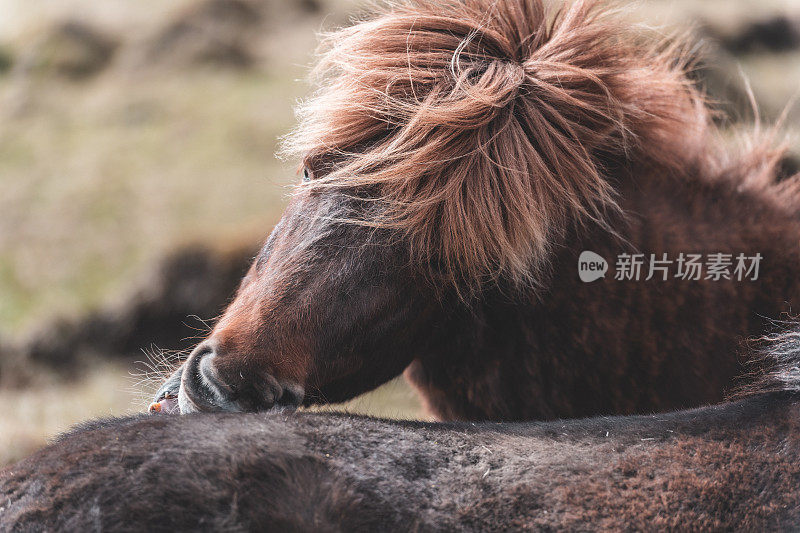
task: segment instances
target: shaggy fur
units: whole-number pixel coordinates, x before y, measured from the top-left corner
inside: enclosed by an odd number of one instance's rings
[[[312,179],[300,188],[212,333],[190,358],[177,393],[183,410],[261,410],[279,404],[343,401],[404,372],[421,393],[431,413],[443,419],[504,420],[642,413],[689,407],[722,400],[742,369],[736,355],[740,340],[765,332],[769,320],[800,306],[798,177],[776,184],[779,153],[756,142],[749,150],[727,151],[719,140],[698,94],[688,81],[683,46],[660,44],[633,32],[597,1],[577,0],[557,14],[547,13],[541,0],[463,0],[444,3],[408,0],[327,38],[320,65],[321,89],[302,109],[300,127],[287,143],[291,152],[302,154]],[[646,280],[650,254],[675,260],[680,254],[762,254],[758,280]],[[643,253],[647,258],[640,281],[579,281],[577,260],[583,250],[594,250],[613,264],[621,253]]]
[[[347,531],[670,530],[796,530],[800,525],[800,401],[797,395],[800,352],[783,344],[774,352],[787,392],[758,393],[736,402],[668,414],[535,423],[442,423],[396,422],[344,415],[276,412],[256,414],[205,413],[176,417],[162,415],[92,422],[30,457],[0,472],[0,531]]]

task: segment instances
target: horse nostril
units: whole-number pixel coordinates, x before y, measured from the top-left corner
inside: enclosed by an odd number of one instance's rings
[[[241,407],[233,400],[233,389],[221,380],[213,364],[216,354],[213,344],[207,341],[197,346],[185,363],[181,376],[178,403],[180,410],[183,414],[199,411],[207,412],[212,411],[242,411]]]
[[[226,384],[221,380],[217,371],[213,364],[216,355],[213,351],[201,357],[199,360],[198,370],[202,379],[210,390],[214,391],[216,396],[221,396],[225,399],[230,399],[234,395],[231,387]]]
[[[218,351],[218,343],[211,339],[207,339],[196,346],[190,355],[190,359],[195,357],[202,358],[208,355],[216,355]]]

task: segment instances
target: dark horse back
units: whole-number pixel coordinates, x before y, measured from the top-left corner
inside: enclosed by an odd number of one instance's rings
[[[653,529],[774,530],[800,527],[800,432],[800,404],[792,393],[772,393],[729,404],[654,416],[602,418],[544,423],[440,424],[388,421],[342,415],[276,412],[264,414],[198,414],[178,417],[156,416],[106,421],[67,436],[35,455],[0,472],[0,530],[7,531],[499,531],[526,529],[649,530]]]

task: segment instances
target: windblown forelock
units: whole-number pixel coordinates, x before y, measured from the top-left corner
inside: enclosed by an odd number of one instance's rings
[[[569,225],[592,221],[607,227],[609,217],[619,212],[613,187],[604,174],[604,163],[611,161],[618,165],[654,165],[675,169],[697,162],[709,120],[700,96],[687,79],[685,56],[678,45],[649,44],[597,9],[598,1],[579,0],[560,13],[547,15],[541,0],[504,0],[422,1],[392,4],[374,18],[326,36],[317,68],[320,90],[299,109],[300,125],[286,140],[284,154],[300,157],[320,175],[306,187],[354,190],[370,186],[383,207],[378,216],[352,222],[399,229],[407,238],[413,251],[423,264],[437,263],[449,278],[475,286],[501,277],[519,286],[534,286],[548,262],[549,249]]]

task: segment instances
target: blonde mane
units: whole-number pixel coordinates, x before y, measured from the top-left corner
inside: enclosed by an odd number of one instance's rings
[[[680,42],[644,39],[595,0],[579,0],[555,12],[548,12],[542,0],[411,0],[386,6],[372,18],[326,36],[316,70],[320,90],[299,108],[300,126],[286,139],[285,154],[300,157],[316,176],[304,188],[370,189],[383,208],[373,219],[354,222],[401,230],[419,260],[438,263],[451,278],[478,284],[502,277],[518,285],[536,285],[539,273],[547,266],[550,247],[570,224],[592,221],[604,225],[618,209],[615,190],[606,173],[610,165],[657,167],[669,173],[697,164],[707,143],[709,115],[700,93],[687,78],[687,56]]]

